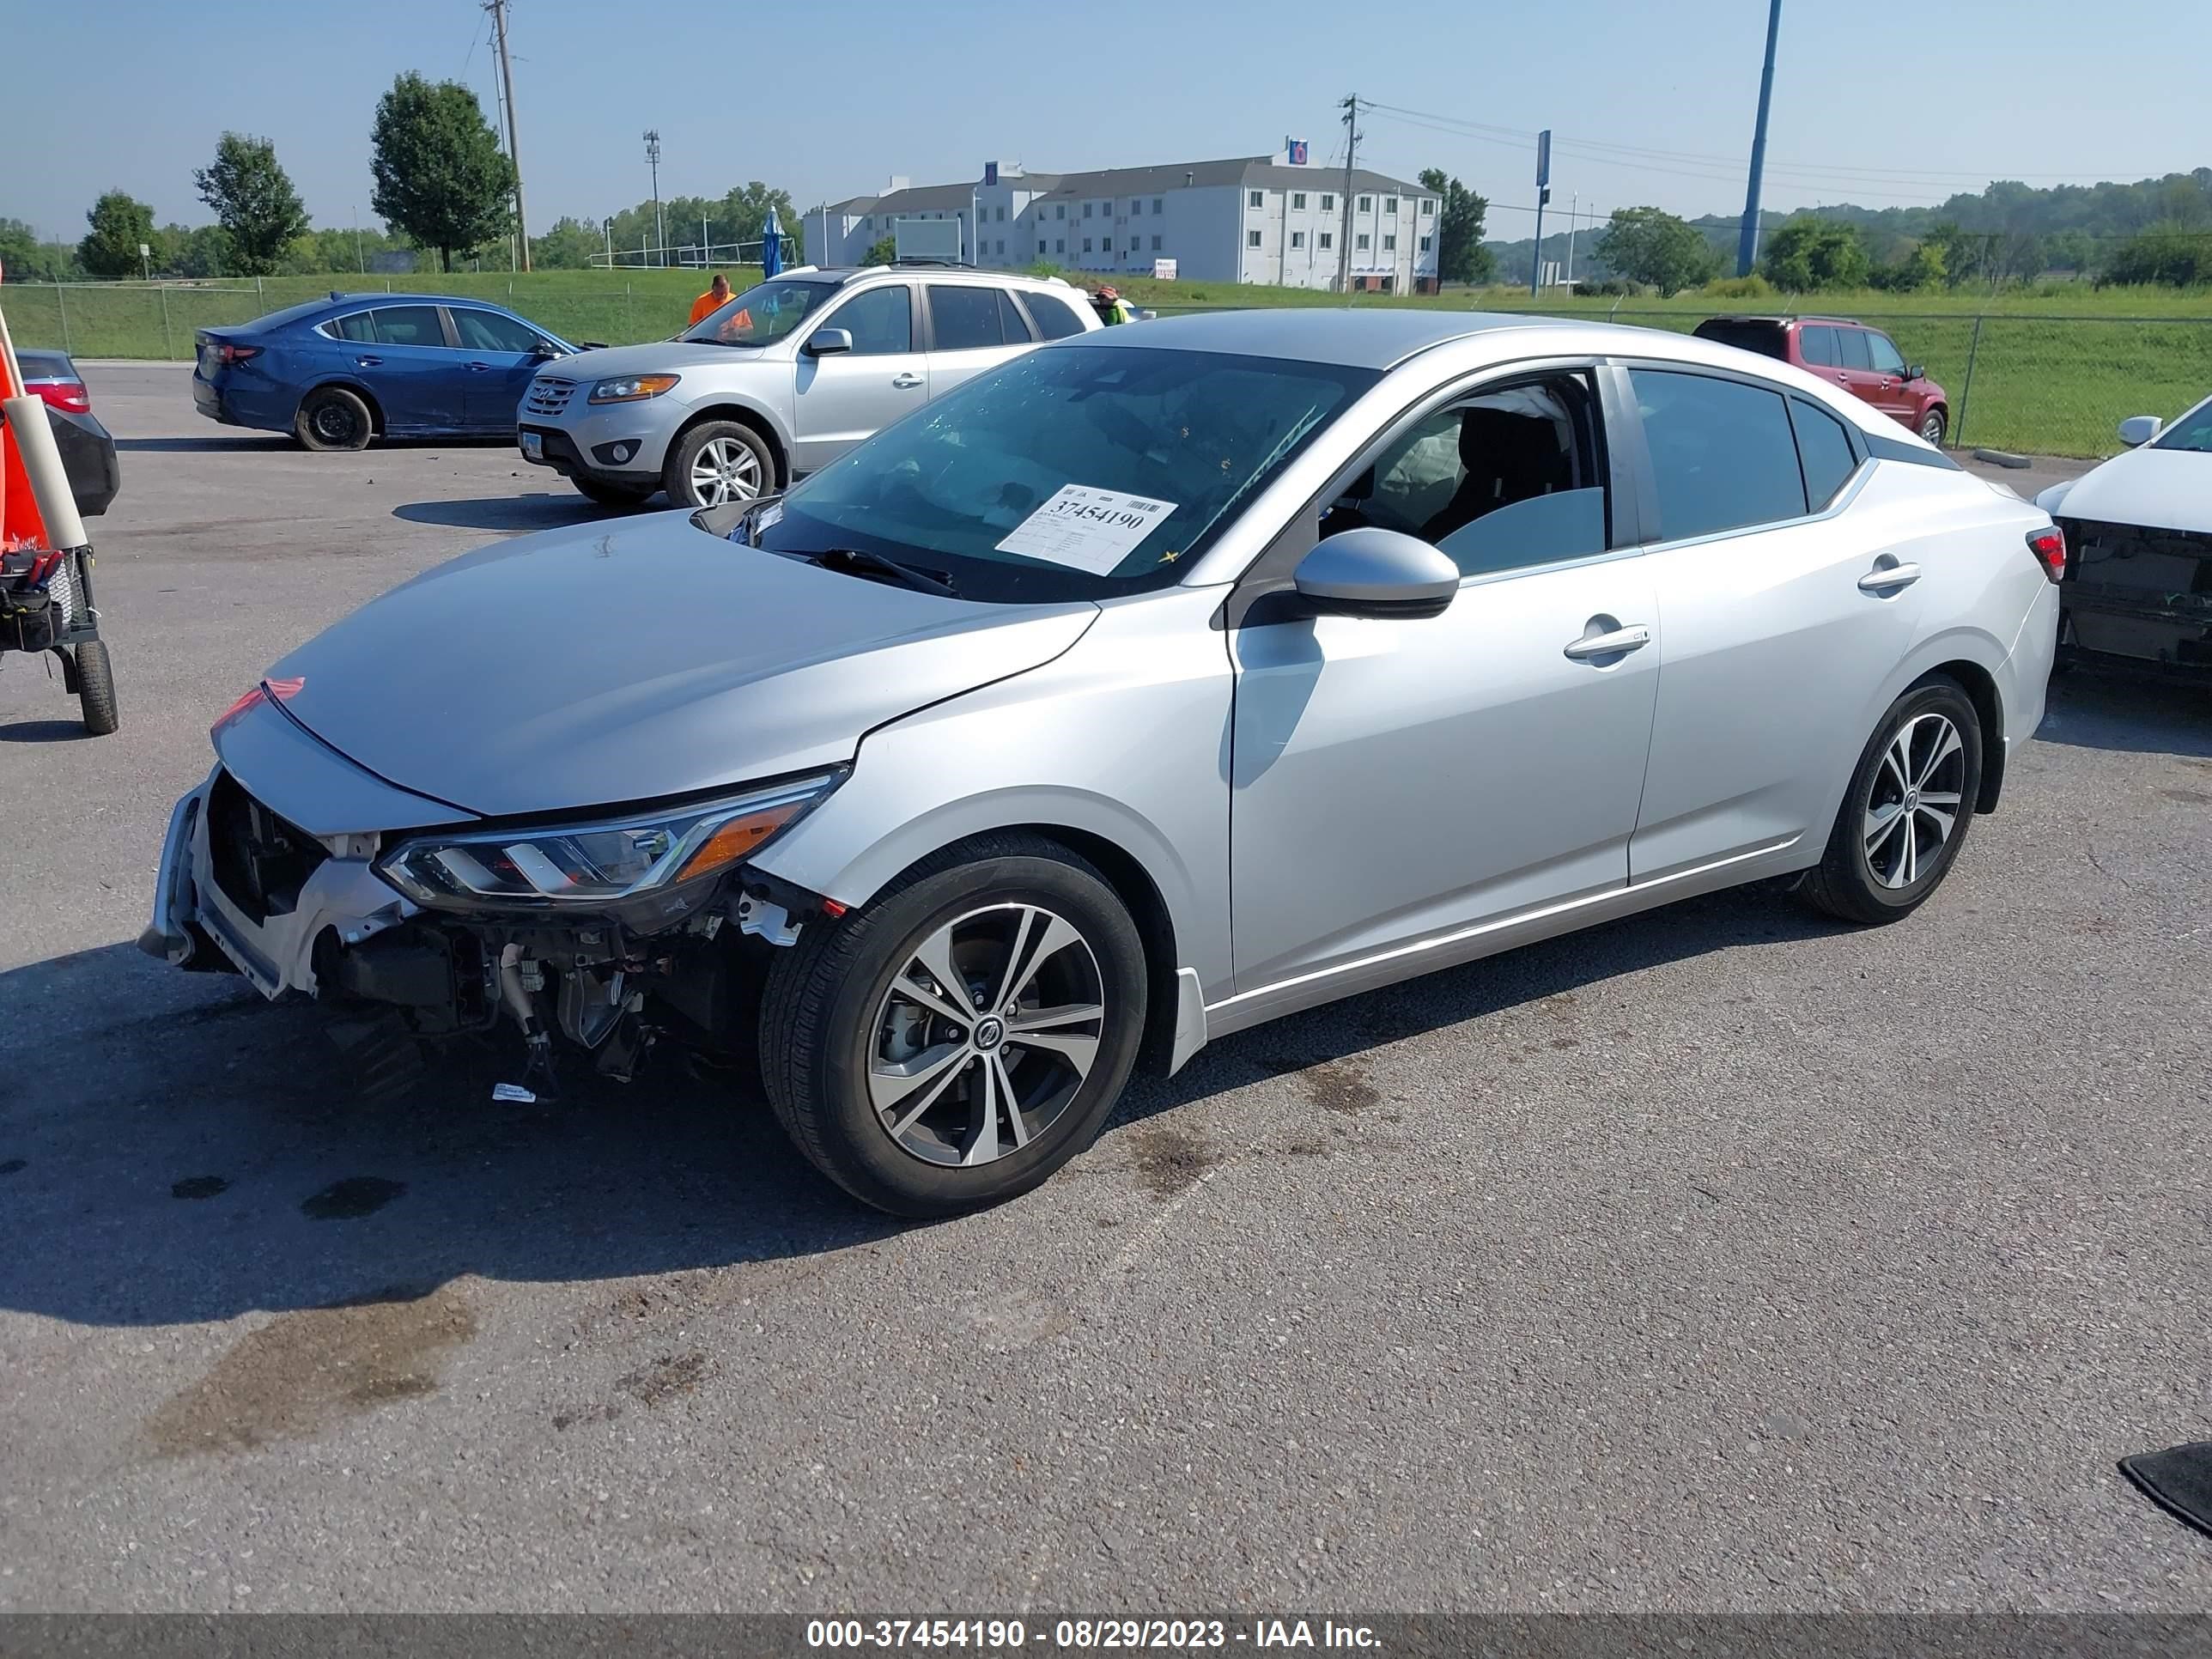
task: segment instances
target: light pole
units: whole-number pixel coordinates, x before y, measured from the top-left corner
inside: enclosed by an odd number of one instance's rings
[[[653,192],[655,216],[655,240],[661,261],[665,264],[665,232],[662,226],[661,208],[658,187],[658,166],[661,153],[660,136],[657,130],[647,130],[642,136],[647,161],[652,170]]]
[[[1760,194],[1780,19],[1783,0],[1770,0],[1770,13],[1753,143],[1750,158],[1746,208],[1740,232],[1736,276],[1740,277],[1750,276],[1756,261],[1759,235]]]

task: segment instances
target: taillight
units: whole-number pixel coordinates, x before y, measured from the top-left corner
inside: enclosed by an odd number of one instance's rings
[[[2042,567],[2049,580],[2055,584],[2063,580],[2066,567],[2067,553],[2063,532],[2055,526],[2027,535],[2027,545]]]
[[[231,366],[251,360],[262,353],[263,348],[257,346],[241,345],[228,343],[220,343],[217,347],[219,362],[224,366]]]
[[[88,389],[82,381],[48,380],[30,382],[26,388],[55,408],[70,413],[89,414],[91,406]]]

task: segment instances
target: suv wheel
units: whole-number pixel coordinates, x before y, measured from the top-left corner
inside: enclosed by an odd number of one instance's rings
[[[1873,924],[1899,920],[1929,897],[1957,858],[1972,822],[1980,782],[1982,742],[1978,713],[1961,687],[1948,678],[1935,678],[1907,690],[1893,704],[1863,755],[1837,818],[1823,860],[1809,873],[1801,891],[1814,907],[1844,920]]]
[[[1939,448],[1942,447],[1947,430],[1945,412],[1941,407],[1931,407],[1923,417],[1918,428],[1919,434],[1930,444]]]
[[[664,485],[672,504],[696,508],[752,499],[774,488],[775,465],[766,442],[749,427],[730,421],[708,421],[686,431],[672,448],[664,469]]]
[[[837,921],[809,922],[795,947],[775,953],[759,1014],[763,1081],[781,1122],[808,1160],[855,1198],[896,1214],[944,1217],[1002,1201],[1036,1187],[1090,1143],[1119,1097],[1134,1061],[1146,1016],[1147,968],[1135,927],[1111,887],[1089,863],[1041,837],[1001,835],[981,838],[924,862],[870,903]]]

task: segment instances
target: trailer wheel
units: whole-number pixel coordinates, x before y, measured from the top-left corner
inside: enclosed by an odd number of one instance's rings
[[[119,714],[109,655],[104,641],[94,639],[75,647],[77,686],[83,724],[90,735],[109,735],[119,729]]]

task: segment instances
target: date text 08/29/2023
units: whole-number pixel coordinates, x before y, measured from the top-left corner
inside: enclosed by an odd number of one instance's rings
[[[1328,1620],[1260,1619],[1238,1623],[1218,1619],[1060,1619],[1032,1630],[1020,1619],[810,1620],[805,1632],[808,1649],[950,1650],[1007,1653],[1034,1644],[1042,1649],[1085,1650],[1167,1650],[1225,1648],[1375,1650],[1382,1644],[1372,1626]]]

